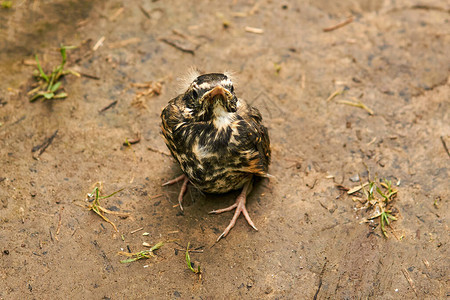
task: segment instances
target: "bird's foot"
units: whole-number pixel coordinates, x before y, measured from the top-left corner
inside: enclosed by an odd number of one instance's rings
[[[234,204],[226,208],[211,211],[210,214],[218,214],[229,211],[235,209],[234,215],[231,221],[222,234],[218,238],[216,241],[217,243],[221,238],[225,237],[234,226],[240,214],[242,213],[250,226],[257,231],[258,230],[251,219],[245,205],[246,201],[247,190],[249,186],[246,184],[243,189],[241,193],[237,198]]]
[[[189,180],[187,176],[183,174],[183,175],[180,176],[167,182],[162,185],[163,186],[171,185],[178,182],[183,181],[183,183],[178,196],[178,200],[181,211],[183,211],[184,210],[182,205],[183,199],[183,197],[187,189],[187,186],[189,182]]]

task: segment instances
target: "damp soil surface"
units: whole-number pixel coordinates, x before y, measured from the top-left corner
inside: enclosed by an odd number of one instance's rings
[[[0,1],[0,299],[140,299],[144,298],[187,299],[260,298],[277,299],[376,299],[445,299],[449,293],[449,214],[450,110],[449,5],[447,1],[322,1],[194,1],[93,1],[22,1]],[[215,242],[233,214],[209,215],[211,210],[231,205],[240,191],[219,195],[204,194],[189,186],[182,214],[176,204],[180,184],[164,187],[160,185],[182,173],[170,155],[159,133],[161,108],[178,93],[179,79],[193,66],[204,72],[234,71],[236,79],[236,94],[259,108],[270,133],[272,153],[271,177],[256,182],[246,205],[259,231],[253,230],[241,216],[227,238]],[[35,54],[47,73],[61,61],[58,49],[61,44],[78,46],[69,51],[66,67],[80,73],[81,77],[69,74],[62,79],[60,91],[68,94],[68,98],[29,102],[28,92],[34,87]],[[387,237],[382,233],[378,206],[368,202],[363,189],[350,195],[347,190],[371,180],[379,184],[381,179],[388,179],[397,193],[389,199],[389,209],[396,220],[385,226]],[[99,205],[113,213],[105,214],[118,230],[86,207],[93,204],[88,195],[97,184],[103,196],[122,190],[108,199],[101,199]],[[149,258],[125,264],[119,252],[138,252],[162,241],[166,243]],[[186,266],[185,250],[189,242],[194,268],[201,267],[201,277]]]

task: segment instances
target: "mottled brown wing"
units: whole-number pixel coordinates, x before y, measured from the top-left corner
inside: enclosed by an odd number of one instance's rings
[[[249,135],[248,142],[252,145],[248,145],[256,150],[256,154],[250,160],[248,167],[244,168],[243,171],[263,176],[267,174],[269,163],[270,165],[271,157],[270,141],[267,128],[262,124],[262,117],[259,111],[255,107],[248,106],[247,114],[243,116],[245,120],[249,127]]]
[[[162,123],[161,124],[161,132],[164,138],[165,142],[167,146],[171,152],[172,156],[179,162],[178,154],[180,151],[180,146],[175,139],[174,132],[177,127],[184,123],[184,117],[182,113],[184,109],[181,99],[182,95],[179,96],[171,100],[168,104],[163,110],[161,114]]]

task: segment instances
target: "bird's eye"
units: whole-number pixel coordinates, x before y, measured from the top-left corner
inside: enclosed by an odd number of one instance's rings
[[[198,97],[198,92],[196,90],[192,90],[191,94],[193,99],[197,99]]]

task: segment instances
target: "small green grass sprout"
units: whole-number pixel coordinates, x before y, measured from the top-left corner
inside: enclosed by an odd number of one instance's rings
[[[60,52],[62,60],[60,64],[53,68],[53,70],[50,74],[46,74],[43,69],[39,61],[37,53],[35,56],[36,63],[38,68],[35,72],[35,76],[38,82],[38,86],[27,93],[30,97],[30,102],[33,102],[41,97],[42,100],[57,99],[65,98],[69,95],[65,92],[57,92],[62,88],[60,79],[64,76],[68,74],[72,74],[80,78],[80,74],[78,72],[68,69],[66,70],[64,67],[67,61],[67,55],[66,51],[77,47],[73,46],[65,46],[61,45]]]
[[[396,221],[398,219],[392,215],[391,216],[391,211],[384,211],[384,208],[383,211],[373,216],[368,218],[370,220],[380,217],[381,229],[381,230],[383,234],[386,238],[388,237],[387,232],[385,228],[385,224],[389,226],[390,226],[389,219]]]
[[[188,268],[194,273],[199,274],[201,274],[201,269],[199,265],[197,268],[198,269],[194,269],[191,263],[191,261],[189,253],[189,248],[190,244],[189,242],[186,249],[186,253],[185,257]]]
[[[93,211],[98,215],[105,221],[112,225],[116,232],[119,232],[115,224],[106,217],[103,213],[113,214],[120,215],[127,215],[128,217],[128,214],[119,213],[112,211],[109,210],[100,206],[100,204],[99,200],[101,199],[105,199],[113,196],[123,190],[125,189],[123,188],[109,195],[105,196],[99,196],[100,191],[99,187],[96,186],[93,191],[93,192],[88,194],[88,200],[94,198],[91,204],[87,207],[88,209]]]
[[[384,179],[377,184],[377,179],[373,180],[373,181],[369,179],[367,183],[361,185],[357,187],[362,190],[363,195],[364,198],[357,200],[365,205],[366,209],[374,209],[375,211],[373,215],[364,220],[367,222],[369,220],[373,220],[380,217],[380,226],[382,233],[386,238],[388,237],[387,233],[386,226],[389,226],[393,230],[390,224],[390,220],[396,221],[397,219],[392,213],[393,201],[398,191],[392,187],[392,183],[390,180]],[[353,194],[357,191],[359,191],[355,188],[351,190]]]

